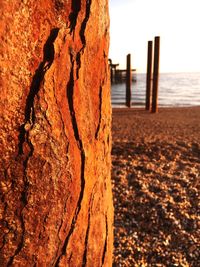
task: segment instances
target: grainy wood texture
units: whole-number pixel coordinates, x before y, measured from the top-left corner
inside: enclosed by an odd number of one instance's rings
[[[128,54],[127,56],[127,60],[126,75],[126,105],[127,107],[131,107],[131,87],[132,79],[131,64],[131,54]]]
[[[111,161],[110,156],[111,145],[110,128],[111,123],[110,86],[109,72],[107,64],[108,60],[108,32],[109,28],[108,5],[108,0],[95,1],[31,0],[15,0],[11,1],[1,0],[0,5],[0,44],[1,70],[0,82],[1,86],[0,117],[0,188],[1,192],[0,213],[0,266],[112,266],[112,253],[113,235],[112,231],[113,213],[110,174]]]
[[[152,113],[157,113],[158,111],[158,99],[159,81],[159,69],[160,51],[160,37],[158,36],[155,37],[154,46],[154,58],[153,75],[153,80],[152,97]]]
[[[151,111],[152,95],[152,51],[153,43],[152,41],[148,41],[148,45],[147,58],[147,67],[146,84],[146,103],[145,107],[147,111],[148,110]]]

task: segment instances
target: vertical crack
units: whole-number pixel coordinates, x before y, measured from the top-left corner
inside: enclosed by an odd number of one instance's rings
[[[105,82],[107,79],[107,71],[106,73],[106,78],[105,76],[102,82],[101,80],[101,83],[99,91],[99,120],[96,131],[95,136],[96,140],[98,137],[98,135],[100,130],[102,118],[102,111],[103,95],[102,97],[103,89],[104,84],[105,86]],[[105,66],[105,71],[107,68],[108,60],[106,55],[105,52],[105,50],[103,54]]]
[[[105,215],[106,229],[106,239],[105,240],[103,253],[102,258],[102,262],[101,266],[103,266],[105,261],[106,252],[107,250],[108,236],[108,220],[107,215]]]
[[[94,190],[96,186],[97,183],[95,183],[95,185],[93,187],[89,203],[88,215],[87,226],[86,234],[85,239],[85,247],[83,257],[82,263],[82,267],[86,266],[87,262],[87,258],[88,246],[88,241],[90,229],[90,221],[91,215],[92,203],[94,199]]]
[[[98,137],[99,132],[101,124],[102,116],[102,90],[103,92],[102,86],[100,86],[99,95],[99,120],[95,135],[96,140]]]
[[[81,161],[81,172],[80,177],[81,183],[81,187],[79,196],[76,209],[72,220],[71,227],[63,245],[61,254],[58,258],[56,262],[55,266],[59,266],[60,261],[62,256],[66,254],[67,247],[69,242],[69,240],[74,231],[78,216],[81,209],[81,205],[83,198],[85,186],[85,179],[84,175],[85,169],[85,152],[83,146],[82,140],[81,140],[78,128],[78,124],[77,124],[75,112],[73,100],[74,94],[74,63],[73,56],[74,55],[70,54],[71,64],[72,65],[70,74],[70,78],[67,87],[67,96],[70,113],[72,125],[73,127],[75,139],[76,139],[78,147],[80,151]]]
[[[72,2],[71,7],[72,11],[69,16],[70,26],[70,35],[73,32],[74,33],[77,21],[78,15],[81,9],[81,2],[80,0],[76,1],[78,0],[72,0]]]
[[[60,261],[62,256],[66,255],[67,248],[70,238],[74,231],[78,216],[81,209],[81,205],[83,198],[85,187],[85,179],[84,175],[85,169],[85,152],[83,146],[82,140],[81,140],[76,119],[73,99],[74,93],[74,80],[75,82],[74,71],[75,71],[77,80],[79,77],[79,71],[81,67],[81,54],[85,48],[86,44],[85,33],[86,26],[90,15],[91,0],[86,0],[86,4],[85,17],[82,22],[80,31],[79,33],[82,44],[82,47],[76,55],[76,71],[75,68],[75,64],[72,53],[70,54],[71,66],[70,78],[67,87],[67,96],[70,113],[75,138],[77,142],[78,147],[80,151],[81,161],[81,172],[80,176],[81,182],[81,187],[78,200],[77,205],[72,221],[70,229],[62,247],[61,254],[56,261],[55,266],[59,266]],[[74,34],[77,21],[78,15],[81,9],[81,2],[79,1],[73,0],[71,7],[72,11],[69,17],[70,23],[70,34]],[[89,233],[87,229],[86,238],[87,243],[87,235]]]
[[[54,41],[56,40],[59,30],[58,28],[54,28],[53,30],[52,28],[50,35],[45,44],[43,50],[43,60],[40,64],[33,77],[32,83],[31,84],[29,93],[26,100],[25,113],[25,123],[21,125],[20,130],[19,138],[18,153],[19,155],[23,154],[23,145],[26,140],[26,133],[30,128],[30,126],[34,124],[35,120],[34,101],[35,97],[38,93],[45,74],[46,72],[51,66],[53,62],[54,58],[55,51],[54,50]]]
[[[81,67],[81,52],[82,54],[85,48],[86,44],[85,32],[88,20],[89,20],[91,5],[91,0],[86,0],[86,4],[85,17],[82,22],[81,27],[79,34],[82,44],[82,48],[80,50],[77,54],[76,59],[76,63],[78,67],[77,68],[76,72],[77,80],[79,77],[79,71]]]
[[[22,232],[20,241],[15,251],[13,256],[11,256],[8,262],[7,266],[11,266],[13,262],[15,257],[19,254],[22,249],[24,244],[25,232],[25,224],[24,220],[23,211],[28,202],[27,200],[28,188],[29,186],[27,170],[29,160],[32,156],[34,151],[34,147],[31,142],[29,136],[29,132],[33,125],[35,121],[34,100],[39,91],[42,82],[44,78],[45,73],[51,66],[53,62],[54,58],[54,42],[57,37],[59,29],[55,28],[51,30],[50,35],[45,44],[43,50],[43,60],[40,64],[33,77],[32,83],[31,84],[29,93],[26,100],[25,113],[25,123],[20,126],[18,140],[19,138],[18,151],[18,156],[25,154],[24,155],[23,164],[23,179],[24,185],[23,189],[21,193],[21,200],[22,206],[19,217],[20,219]],[[23,148],[24,143],[27,143],[29,151],[24,153]]]
[[[81,25],[80,34],[80,36],[83,46],[84,49],[86,45],[85,32],[88,20],[89,20],[91,5],[92,0],[86,0],[86,4],[85,17]]]
[[[90,212],[91,206],[88,211],[88,216],[87,227],[85,239],[85,247],[83,257],[82,263],[82,267],[86,266],[87,260],[88,243],[88,240],[90,228],[90,224],[91,210]]]

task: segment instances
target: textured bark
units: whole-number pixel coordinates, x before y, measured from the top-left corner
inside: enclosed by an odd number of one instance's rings
[[[108,31],[109,25],[107,0],[76,0],[15,0],[11,1],[1,0],[0,5],[1,24],[0,31],[0,43],[1,71],[0,82],[1,86],[0,119],[0,169],[1,173],[0,188],[1,192],[0,213],[0,266],[112,266],[112,226],[113,214],[110,175],[110,149],[111,145],[110,132],[111,117],[109,79],[107,63],[108,59]]]

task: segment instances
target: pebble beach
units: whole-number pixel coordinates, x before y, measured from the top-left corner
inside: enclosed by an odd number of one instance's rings
[[[113,108],[112,137],[113,142],[112,149],[112,176],[113,196],[115,212],[114,223],[114,247],[113,266],[181,266],[196,267],[200,266],[200,107],[192,107],[188,108],[161,108],[157,114],[152,114],[142,109]]]

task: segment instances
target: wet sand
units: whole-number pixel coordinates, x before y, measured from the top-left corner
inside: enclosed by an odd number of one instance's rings
[[[113,137],[112,160],[113,165],[112,170],[113,193],[115,212],[114,230],[115,234],[113,266],[190,266],[195,267],[200,266],[200,147],[200,107],[193,108],[166,108],[160,109],[158,114],[151,114],[141,109],[113,109],[113,122],[112,129]]]

